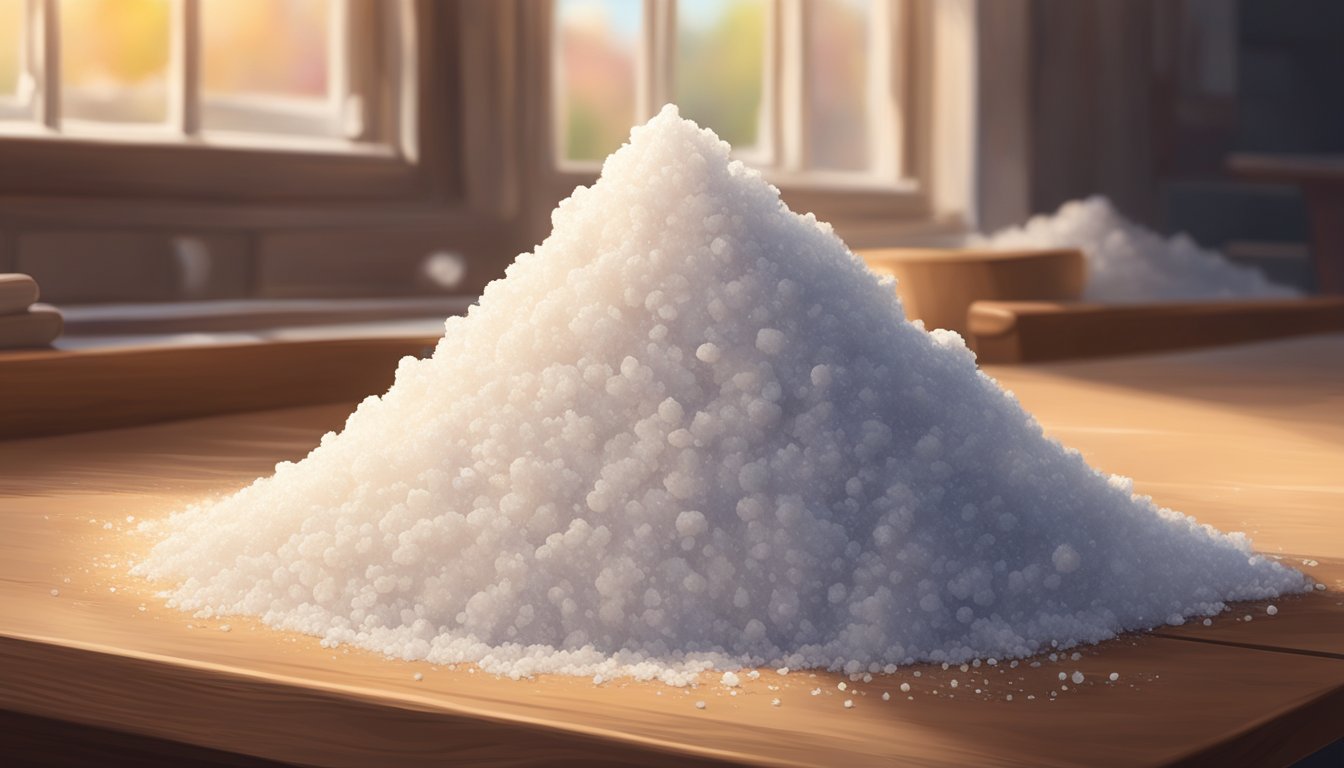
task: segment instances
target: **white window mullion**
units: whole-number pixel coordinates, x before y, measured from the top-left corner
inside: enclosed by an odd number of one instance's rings
[[[903,146],[902,128],[899,113],[903,100],[897,86],[903,79],[903,69],[896,54],[897,42],[902,31],[905,0],[876,0],[872,5],[872,22],[869,33],[869,56],[867,77],[868,125],[868,154],[871,173],[881,181],[896,180],[901,172],[899,147]]]
[[[31,74],[37,81],[34,97],[36,104],[36,118],[45,128],[58,131],[61,122],[60,107],[60,36],[58,0],[29,0],[28,11],[28,41],[32,43],[28,65]]]
[[[804,108],[807,98],[807,80],[805,76],[804,61],[807,39],[803,0],[778,0],[779,19],[777,43],[779,70],[779,82],[776,112],[779,138],[779,151],[778,160],[781,170],[790,173],[798,173],[806,169],[806,134],[808,129]]]
[[[761,100],[757,123],[758,151],[761,165],[773,168],[781,165],[781,138],[778,130],[782,122],[780,111],[780,78],[778,73],[781,59],[780,50],[780,10],[778,0],[772,0],[765,5],[764,55]]]
[[[350,54],[352,34],[352,16],[354,9],[350,0],[331,0],[327,47],[328,65],[328,95],[329,109],[338,134],[343,138],[356,139],[364,135],[367,126],[363,101],[352,88],[354,59]]]
[[[175,5],[171,28],[170,79],[170,124],[185,136],[194,136],[200,133],[200,63],[201,57],[199,0],[180,0]]]
[[[667,42],[670,34],[671,25],[675,23],[675,10],[671,3],[654,0],[643,0],[642,26],[639,51],[636,57],[636,113],[634,123],[641,124],[650,118],[671,92],[671,73]]]

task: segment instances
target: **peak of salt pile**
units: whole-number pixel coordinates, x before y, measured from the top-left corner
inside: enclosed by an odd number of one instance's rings
[[[1217,251],[1203,249],[1184,233],[1168,238],[1126,219],[1106,197],[1097,196],[1065,203],[1054,215],[1036,215],[1020,227],[1010,227],[993,234],[971,239],[974,245],[1003,249],[1032,248],[1079,248],[1086,257],[1087,275],[1084,299],[1110,303],[1289,298],[1300,294],[1294,289],[1271,282],[1257,269],[1234,264]]]
[[[667,107],[606,162],[600,179],[559,205],[547,241],[518,259],[465,318],[451,318],[432,358],[402,360],[390,391],[362,403],[339,434],[328,434],[310,455],[230,497],[179,513],[154,530],[162,538],[135,572],[172,584],[170,605],[211,614],[251,614],[272,625],[409,659],[478,663],[487,671],[516,677],[547,672],[688,682],[702,669],[761,665],[877,671],[888,664],[1019,656],[1220,611],[1225,601],[1268,597],[1304,588],[1301,574],[1252,553],[1247,541],[1154,506],[1043,435],[1039,425],[985,375],[955,334],[926,332],[904,320],[891,285],[868,272],[826,225],[789,211],[759,174],[730,159],[728,146]]]

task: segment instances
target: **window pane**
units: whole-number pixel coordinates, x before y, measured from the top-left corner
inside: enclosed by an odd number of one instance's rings
[[[202,54],[202,89],[206,96],[219,95],[260,94],[294,97],[325,98],[328,92],[330,0],[201,0],[200,7]]]
[[[813,0],[807,4],[807,86],[808,156],[811,167],[824,170],[864,170],[868,164],[869,121],[868,114],[869,57],[870,53],[868,32],[873,22],[871,0]]]
[[[736,148],[748,148],[757,144],[764,83],[766,25],[766,4],[764,0],[680,0],[677,5],[676,76],[675,99],[684,115],[713,130]]]
[[[167,85],[170,43],[171,8],[168,0],[61,0],[60,9],[62,114],[64,118],[129,123],[163,123],[167,116]]]
[[[205,129],[277,134],[339,135],[341,126],[328,98],[333,58],[330,33],[334,3],[329,0],[201,0],[202,78],[202,124]]]
[[[22,43],[21,38],[24,28],[24,0],[0,0],[0,97],[13,96],[17,91],[21,66]]]
[[[624,142],[636,120],[636,77],[643,4],[637,0],[560,0],[556,6],[559,41],[560,92],[557,105],[564,138],[562,147],[564,158],[571,160],[600,160]]]

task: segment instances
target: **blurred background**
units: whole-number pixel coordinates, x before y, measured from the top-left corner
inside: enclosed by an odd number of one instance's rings
[[[410,303],[277,304],[265,310],[330,320],[436,315],[471,297],[549,231],[549,210],[577,184],[593,182],[602,159],[666,101],[716,132],[781,188],[789,204],[832,222],[851,246],[952,245],[1091,195],[1105,195],[1128,217],[1161,233],[1189,232],[1197,242],[1300,290],[1315,288],[1314,226],[1301,176],[1273,165],[1277,158],[1329,169],[1344,148],[1344,4],[1327,0],[729,0],[0,0],[0,271],[29,273],[79,330],[130,329],[139,315],[123,308],[119,326],[89,307],[191,302],[404,299]],[[1327,205],[1315,217],[1344,216]]]

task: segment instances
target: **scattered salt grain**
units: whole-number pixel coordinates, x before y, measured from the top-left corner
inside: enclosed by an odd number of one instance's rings
[[[740,680],[737,674],[730,671],[723,674],[720,681],[724,686],[734,687],[740,685]]]
[[[417,672],[413,674],[413,679],[418,682],[423,681],[424,677],[423,673]]]
[[[853,699],[846,699],[843,704],[844,708],[848,709],[853,708],[854,704]]]
[[[1270,616],[1274,616],[1278,614],[1279,610],[1275,605],[1269,605],[1266,609],[1266,614]]]
[[[56,597],[60,595],[60,593],[59,589],[54,589],[54,588],[50,590],[50,594],[52,597]]]
[[[904,693],[908,693],[911,689],[910,683],[902,682],[899,687],[900,691]]]
[[[842,681],[837,684],[837,689],[844,692],[847,688],[847,684]]]
[[[891,697],[891,696],[890,692],[883,692],[882,696],[881,697],[883,701],[889,701]]]
[[[1076,685],[1083,683],[1085,678],[1083,673],[1079,671],[1074,671],[1071,677],[1072,682]]]
[[[782,703],[781,698],[772,698],[771,705],[775,707],[780,707]]]
[[[1119,673],[1113,672],[1109,674],[1109,680],[1112,682],[1118,681],[1120,676]]]
[[[699,700],[694,703],[695,708],[702,710],[706,709],[706,702],[702,700]]]

